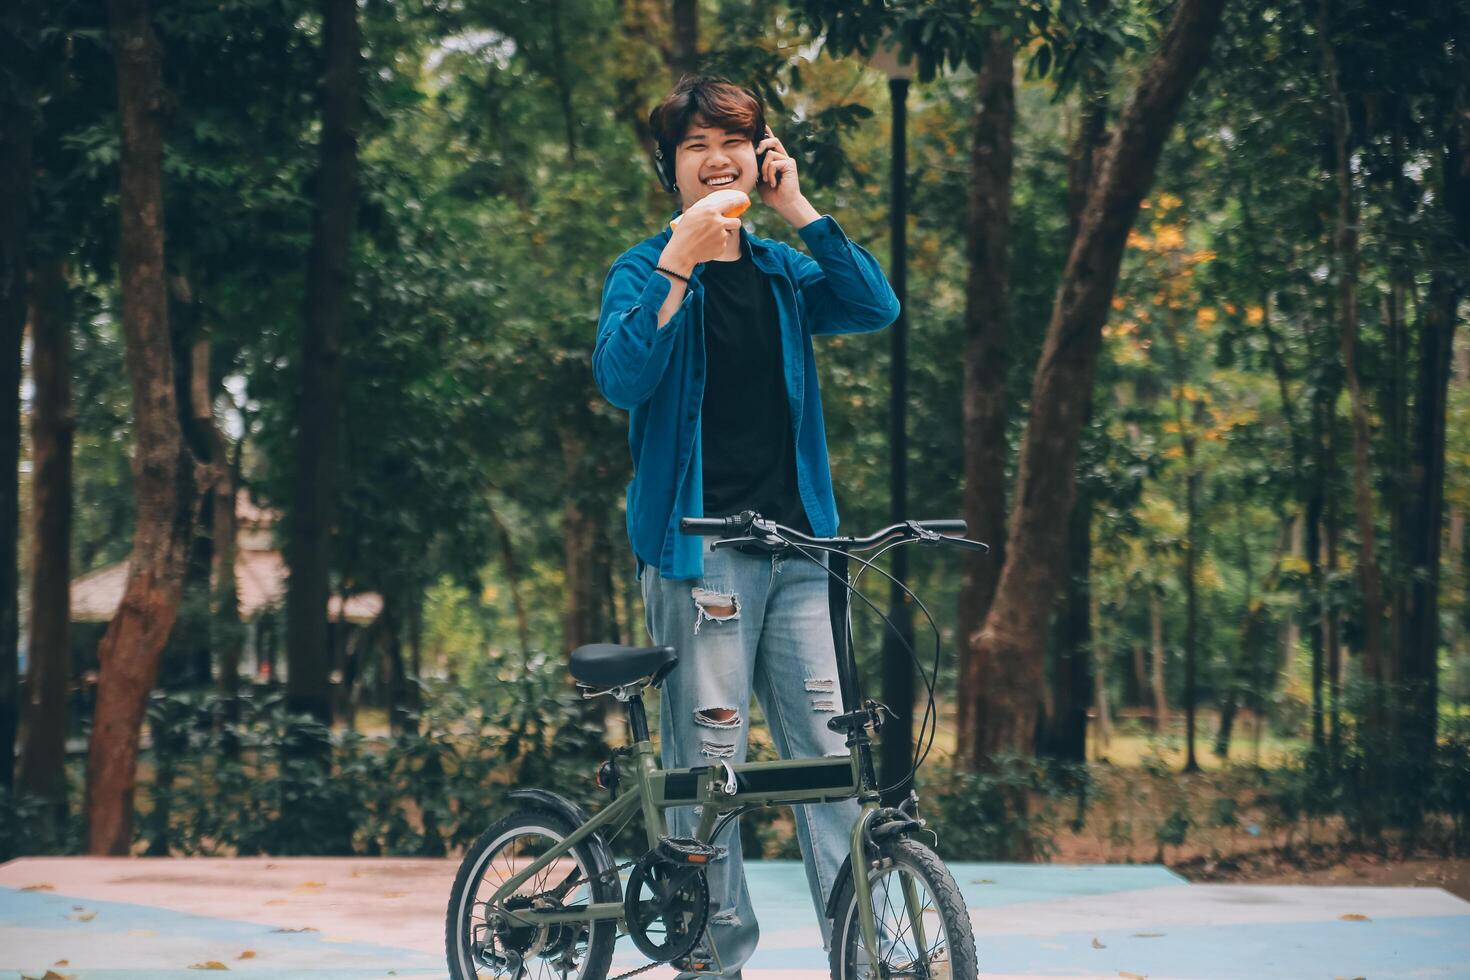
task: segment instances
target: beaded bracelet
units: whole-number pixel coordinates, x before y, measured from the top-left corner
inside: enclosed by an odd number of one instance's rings
[[[687,287],[690,283],[690,278],[660,265],[654,271],[664,273],[683,282]]]

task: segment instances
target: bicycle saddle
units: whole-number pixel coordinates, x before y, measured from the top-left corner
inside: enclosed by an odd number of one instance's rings
[[[599,688],[615,687],[628,684],[645,677],[652,677],[652,682],[656,687],[677,662],[678,658],[673,648],[668,646],[638,647],[606,643],[583,645],[572,652],[569,671],[575,680],[586,685]]]

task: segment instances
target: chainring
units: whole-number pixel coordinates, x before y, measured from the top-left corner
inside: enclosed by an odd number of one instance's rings
[[[673,862],[654,850],[644,855],[635,866],[626,883],[624,899],[624,912],[628,934],[640,952],[659,963],[672,961],[693,951],[703,934],[709,917],[709,889],[704,866]]]

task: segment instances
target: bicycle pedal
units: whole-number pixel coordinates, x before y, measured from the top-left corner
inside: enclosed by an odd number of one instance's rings
[[[662,837],[656,847],[660,857],[676,863],[685,864],[705,865],[715,861],[719,852],[717,847],[694,838]]]

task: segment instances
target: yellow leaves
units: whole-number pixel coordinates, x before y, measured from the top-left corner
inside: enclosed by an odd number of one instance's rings
[[[1214,308],[1210,307],[1202,307],[1196,311],[1195,319],[1197,328],[1203,331],[1209,331],[1218,320],[1218,314]]]
[[[1180,227],[1173,225],[1163,225],[1156,230],[1155,241],[1158,248],[1162,250],[1175,250],[1181,248],[1184,244],[1184,236]]]
[[[199,963],[191,964],[189,969],[194,970],[216,970],[227,971],[230,969],[223,963],[216,960],[210,960]]]
[[[1163,210],[1171,210],[1177,208],[1182,204],[1182,200],[1177,196],[1167,192],[1161,192],[1157,198],[1159,207]]]
[[[1126,242],[1127,247],[1147,252],[1152,250],[1153,244],[1152,240],[1148,237],[1135,229],[1131,229]]]
[[[1347,913],[1340,916],[1340,920],[1345,921],[1372,921],[1369,917],[1363,914],[1353,913]]]
[[[1246,313],[1246,319],[1248,324],[1254,326],[1260,325],[1264,319],[1264,310],[1262,306],[1258,305],[1247,306]]]
[[[312,893],[322,889],[326,886],[323,882],[315,881],[305,881],[293,890],[294,894]]]
[[[1117,311],[1121,311],[1125,308],[1126,304],[1122,296],[1115,295],[1111,301],[1112,308]]]
[[[1289,555],[1281,557],[1280,566],[1284,572],[1296,574],[1308,574],[1310,571],[1310,564],[1304,557],[1296,555]]]
[[[253,950],[243,950],[238,957],[239,960],[247,960],[255,958],[258,954]]]
[[[1213,261],[1217,257],[1217,253],[1213,250],[1206,249],[1192,252],[1185,259],[1192,264],[1201,264],[1205,262]]]

